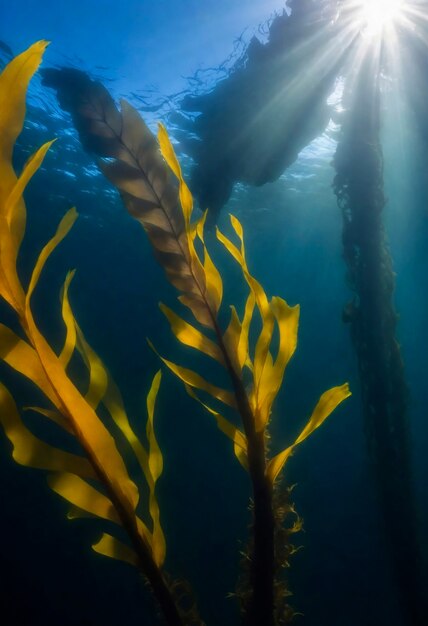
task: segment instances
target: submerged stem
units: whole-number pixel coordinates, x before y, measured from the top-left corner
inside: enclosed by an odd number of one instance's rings
[[[257,432],[255,425],[255,418],[251,409],[246,392],[241,379],[237,374],[224,344],[220,329],[216,323],[215,329],[219,346],[222,351],[226,366],[234,389],[238,411],[241,417],[247,440],[248,465],[253,491],[254,510],[253,543],[251,558],[250,580],[252,591],[249,602],[244,608],[243,625],[248,626],[274,626],[274,595],[275,561],[274,533],[275,527],[273,505],[273,487],[265,472],[266,462],[265,431]]]

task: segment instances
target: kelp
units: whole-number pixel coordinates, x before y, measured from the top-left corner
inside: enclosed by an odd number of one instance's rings
[[[410,434],[408,415],[408,391],[402,354],[397,335],[397,324],[399,317],[394,304],[395,276],[382,214],[387,203],[384,190],[383,154],[380,136],[381,131],[380,74],[383,70],[381,58],[369,51],[361,61],[358,77],[350,76],[344,90],[349,107],[344,115],[341,134],[334,160],[336,172],[334,188],[343,218],[343,254],[347,267],[348,284],[353,293],[352,300],[346,305],[343,318],[348,324],[358,360],[364,423],[372,468],[377,490],[380,513],[383,519],[383,529],[391,559],[392,570],[398,583],[406,623],[418,626],[428,623],[428,610],[417,528],[417,516],[412,472]]]
[[[40,41],[11,61],[0,76],[0,294],[15,312],[22,336],[0,323],[0,358],[36,386],[48,401],[48,406],[31,408],[66,431],[78,443],[82,454],[69,453],[46,443],[34,435],[24,422],[14,399],[4,384],[0,383],[0,422],[13,447],[13,457],[20,464],[49,471],[48,482],[51,488],[71,504],[70,518],[94,516],[122,527],[129,539],[128,545],[107,531],[93,547],[100,554],[125,561],[139,568],[148,580],[168,624],[183,625],[186,617],[177,605],[163,568],[166,551],[155,488],[162,471],[162,456],[154,431],[154,408],[161,377],[160,371],[156,374],[147,397],[146,447],[131,428],[120,394],[101,360],[87,342],[74,317],[69,298],[69,290],[73,272],[66,277],[61,296],[62,316],[66,331],[62,350],[57,355],[40,330],[32,312],[32,298],[45,265],[54,251],[71,229],[77,217],[76,209],[70,209],[62,219],[55,233],[40,252],[27,288],[22,283],[17,270],[19,248],[25,233],[26,209],[22,195],[28,182],[37,171],[52,143],[46,143],[28,160],[19,176],[15,173],[12,163],[13,146],[24,124],[26,91],[30,80],[40,63],[48,42]],[[141,502],[141,490],[130,475],[114,438],[96,412],[100,407],[108,412],[137,459],[148,487],[148,503]],[[83,394],[73,382],[68,372],[71,357],[78,352],[89,373],[88,390]]]
[[[161,303],[161,308],[175,337],[185,345],[217,362],[228,374],[230,387],[226,389],[208,380],[198,372],[161,356],[163,362],[183,383],[188,392],[215,418],[217,426],[232,441],[235,454],[241,465],[248,470],[253,490],[253,525],[249,580],[250,592],[243,595],[243,624],[254,626],[288,623],[293,613],[287,602],[288,591],[280,581],[281,567],[284,563],[284,546],[274,540],[279,535],[284,542],[284,534],[276,533],[283,520],[283,511],[292,508],[275,506],[274,490],[285,464],[297,446],[316,430],[350,393],[348,384],[330,389],[322,395],[305,427],[293,443],[272,457],[268,451],[268,429],[273,404],[281,387],[287,366],[297,346],[299,306],[290,307],[280,296],[269,298],[261,285],[251,273],[247,263],[242,225],[236,217],[230,216],[233,239],[216,229],[217,239],[241,270],[248,293],[242,317],[232,306],[228,327],[223,329],[218,319],[223,299],[223,279],[206,247],[204,233],[206,213],[193,220],[193,199],[165,128],[159,125],[158,143],[135,109],[123,100],[119,111],[106,88],[86,76],[69,70],[47,70],[44,83],[57,88],[62,106],[71,112],[83,144],[103,158],[99,166],[118,190],[129,213],[141,223],[152,245],[156,257],[171,283],[179,292],[178,300],[194,314],[192,323]],[[223,412],[235,409],[242,420],[239,428]],[[292,554],[292,548],[286,548],[287,555]],[[198,398],[201,392],[208,400]],[[255,342],[249,339],[257,334]]]

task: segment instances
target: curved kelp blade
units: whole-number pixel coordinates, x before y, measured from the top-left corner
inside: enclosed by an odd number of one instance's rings
[[[185,345],[193,348],[212,358],[224,366],[224,359],[221,351],[217,344],[208,338],[200,331],[192,325],[187,322],[165,305],[160,303],[160,309],[169,321],[172,332],[179,341]]]
[[[192,388],[186,385],[186,391],[193,399],[200,403],[207,412],[215,418],[218,429],[222,432],[233,442],[235,455],[242,466],[248,471],[247,441],[245,435],[235,426],[218,412],[207,405],[206,403],[202,402]]]
[[[137,556],[131,548],[119,540],[108,533],[104,533],[99,541],[95,544],[92,547],[94,551],[104,556],[125,562],[136,567],[139,565]]]
[[[318,428],[320,427],[329,416],[344,400],[352,395],[347,383],[341,386],[335,387],[327,391],[322,395],[315,408],[307,424],[294,443],[269,461],[267,472],[267,476],[273,483],[278,476],[287,460],[292,454],[296,446],[300,444]]]
[[[103,362],[86,340],[74,317],[68,296],[71,275],[69,275],[63,288],[63,316],[67,331],[67,337],[62,355],[66,346],[70,343],[70,350],[73,345],[73,328],[77,338],[76,346],[89,370],[89,387],[85,397],[86,401],[95,409],[102,403],[130,445],[139,463],[149,487],[150,493],[149,511],[153,522],[153,532],[150,541],[154,558],[159,567],[163,563],[165,556],[165,540],[159,523],[159,507],[154,494],[154,487],[160,473],[154,470],[155,459],[162,458],[153,430],[153,421],[154,405],[160,382],[160,373],[156,375],[147,399],[148,419],[147,430],[151,432],[147,434],[150,448],[148,454],[131,426],[123,404],[120,392],[108,372]],[[76,506],[88,512],[88,509],[70,500]],[[149,534],[144,525],[144,535]]]
[[[258,405],[260,413],[260,418],[262,426],[266,426],[269,419],[272,405],[282,385],[286,367],[294,353],[297,346],[297,336],[300,310],[299,306],[291,307],[282,299],[278,297],[273,297],[270,304],[270,307],[278,327],[279,333],[279,343],[277,355],[275,360],[271,360],[268,355],[266,362],[259,381],[258,400]]]
[[[191,387],[198,389],[207,393],[217,400],[233,408],[236,408],[236,401],[233,393],[210,383],[197,373],[189,369],[176,364],[158,355],[166,366],[184,383]],[[149,344],[156,353],[157,353],[152,343],[149,340]]]
[[[0,385],[0,422],[7,437],[13,446],[13,457],[16,462],[25,466],[52,471],[72,472],[86,478],[95,478],[95,474],[93,469],[86,458],[60,450],[38,439],[24,424],[11,394],[1,382]]]
[[[24,296],[21,284],[17,276],[15,263],[18,249],[25,226],[25,206],[21,197],[15,188],[13,204],[15,205],[14,218],[10,216],[10,207],[7,203],[17,183],[17,178],[12,163],[12,155],[15,142],[22,130],[26,111],[26,91],[31,78],[39,66],[45,49],[48,43],[44,41],[40,41],[15,58],[8,64],[0,75],[0,252],[2,259],[0,274],[0,294],[17,312],[22,313]],[[44,148],[42,148],[37,155],[43,158]],[[37,160],[31,164],[32,168],[37,164]]]
[[[75,319],[70,305],[68,293],[70,285],[76,271],[72,271],[67,274],[66,279],[64,283],[60,300],[61,300],[61,310],[62,316],[66,329],[66,335],[63,347],[59,357],[59,359],[64,369],[66,369],[71,359],[76,347],[77,334],[76,332]]]
[[[1,147],[0,154],[0,205],[4,205],[16,181],[16,176],[12,164],[13,147],[23,127],[26,111],[26,95],[29,82],[39,66],[48,43],[44,41],[38,41],[24,52],[13,59],[4,69],[0,76],[0,143]]]
[[[149,499],[149,508],[151,517],[153,522],[152,547],[154,559],[160,568],[164,562],[166,553],[166,546],[165,539],[160,522],[160,514],[159,507],[155,492],[155,488],[157,481],[161,475],[163,470],[163,458],[155,435],[154,426],[154,410],[161,380],[161,372],[158,371],[153,380],[147,398],[147,413],[146,434],[149,446],[149,469],[150,473],[149,488],[150,492]]]

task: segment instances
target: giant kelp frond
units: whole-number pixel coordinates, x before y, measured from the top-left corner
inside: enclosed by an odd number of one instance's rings
[[[230,366],[239,377],[245,365],[249,370],[252,378],[251,390],[248,396],[256,432],[263,432],[268,425],[273,403],[281,387],[287,366],[297,346],[297,335],[300,310],[299,306],[290,307],[283,299],[275,296],[269,300],[262,286],[249,271],[246,258],[243,229],[237,217],[230,216],[231,225],[239,241],[239,248],[217,228],[217,238],[240,266],[250,291],[246,302],[242,323],[235,308],[231,306],[231,319],[225,332],[213,340],[201,331],[161,303],[160,308],[169,321],[172,332],[180,342],[214,359],[224,367]],[[195,262],[205,274],[205,285],[212,285],[210,293],[222,293],[223,287],[220,273],[209,256],[204,241],[204,230],[205,216],[191,224],[192,204],[190,193],[183,179],[180,167],[164,128],[160,126],[158,137],[161,153],[179,180],[181,199],[189,244]],[[267,476],[274,482],[287,459],[297,445],[313,432],[350,393],[349,386],[345,384],[324,393],[305,428],[294,444],[267,463]],[[162,358],[166,366],[190,388],[195,388],[207,393],[227,406],[240,409],[235,395],[208,382],[197,373]],[[202,403],[204,407],[216,417],[219,427],[235,444],[235,452],[239,452],[238,458],[242,458],[242,450],[247,450],[248,442],[236,448],[237,438],[242,442],[244,435],[213,409]],[[261,320],[261,330],[255,342],[254,352],[250,351],[249,340],[250,329],[257,309]],[[200,259],[194,244],[196,236],[203,247],[204,259]],[[277,348],[272,350],[276,326],[279,338]],[[221,303],[221,296],[218,301],[218,309]],[[193,397],[200,401],[193,392]]]
[[[242,226],[235,216],[230,219],[238,244],[219,231],[216,236],[240,267],[249,290],[242,316],[232,306],[230,322],[224,331],[217,318],[223,299],[223,280],[206,247],[204,237],[205,214],[192,221],[193,199],[165,128],[160,124],[157,142],[137,113],[129,104],[122,102],[120,112],[105,88],[83,75],[64,70],[50,70],[45,76],[45,83],[57,89],[62,106],[71,112],[84,145],[109,161],[101,164],[102,169],[118,189],[129,212],[141,222],[148,235],[156,256],[171,283],[181,292],[180,301],[191,310],[197,323],[191,323],[161,303],[161,309],[170,323],[172,332],[181,343],[212,359],[228,372],[230,383],[229,389],[208,380],[198,372],[162,357],[162,361],[184,384],[187,390],[216,421],[218,427],[233,443],[235,454],[243,467],[248,468],[254,491],[254,545],[251,557],[252,599],[245,608],[245,625],[273,626],[275,566],[273,491],[274,483],[295,447],[320,426],[337,405],[350,395],[348,384],[325,392],[299,438],[273,459],[268,459],[266,435],[273,404],[282,384],[286,368],[297,346],[299,307],[291,307],[279,296],[269,299],[262,286],[250,272],[247,264]],[[242,430],[221,413],[236,408],[242,420]],[[198,392],[211,397],[210,401],[223,406],[221,410],[199,398]],[[244,379],[244,369],[251,374],[250,390]],[[260,327],[254,347],[249,340],[257,331]],[[174,173],[176,182],[171,179],[169,169]]]
[[[46,43],[41,41],[10,62],[0,77],[0,294],[16,312],[23,337],[0,323],[0,358],[34,384],[50,403],[50,407],[28,407],[59,425],[79,443],[82,455],[68,453],[44,442],[33,434],[22,419],[14,399],[4,385],[0,383],[0,422],[13,446],[13,455],[17,463],[49,471],[49,486],[72,505],[70,517],[95,516],[123,527],[130,540],[130,546],[106,533],[94,547],[97,552],[132,563],[146,574],[170,624],[181,625],[182,621],[161,570],[165,557],[165,541],[161,526],[155,486],[162,472],[162,456],[154,432],[154,408],[161,376],[159,371],[155,377],[147,397],[147,449],[140,441],[131,427],[119,392],[101,360],[87,342],[74,317],[69,298],[69,288],[74,272],[67,275],[62,292],[61,305],[65,331],[64,346],[58,356],[39,329],[32,311],[32,298],[45,265],[56,248],[71,229],[77,217],[75,209],[68,211],[61,221],[55,233],[39,254],[27,288],[22,285],[16,267],[19,247],[25,232],[26,210],[22,195],[28,182],[42,163],[51,143],[45,144],[30,158],[18,178],[11,163],[13,145],[22,129],[25,112],[26,90],[30,79],[40,63]],[[101,405],[106,409],[138,460],[148,486],[149,500],[146,506],[140,504],[141,497],[138,487],[128,472],[125,461],[118,449],[115,440],[96,412]],[[67,373],[68,364],[77,350],[87,367],[89,381],[86,393],[80,392]],[[151,518],[150,522],[141,519],[136,507]]]
[[[193,267],[198,267],[209,295],[208,304],[217,303],[210,311],[215,311],[213,337],[208,337],[206,329],[199,329],[162,304],[161,309],[169,321],[172,332],[181,343],[213,359],[228,371],[232,385],[232,390],[220,388],[207,380],[198,373],[162,357],[162,361],[185,385],[187,390],[215,419],[218,427],[233,443],[234,453],[243,467],[249,471],[253,485],[254,501],[254,519],[253,538],[250,556],[249,593],[241,595],[245,624],[249,626],[288,623],[294,614],[287,601],[289,593],[279,577],[284,563],[284,536],[288,541],[287,555],[291,555],[294,549],[288,539],[300,526],[280,531],[283,521],[273,497],[273,486],[293,450],[319,427],[339,404],[350,395],[348,383],[331,389],[322,395],[310,419],[294,443],[272,458],[267,455],[266,437],[273,404],[281,387],[287,367],[297,346],[299,306],[291,307],[280,296],[269,299],[262,286],[250,272],[246,258],[243,229],[238,219],[231,215],[231,226],[238,241],[238,245],[217,229],[217,238],[241,268],[243,277],[249,289],[242,318],[238,314],[236,308],[232,306],[230,321],[225,332],[221,331],[217,316],[222,301],[223,287],[221,276],[206,248],[204,238],[205,214],[195,222],[191,221],[193,203],[171,144],[164,128],[160,126],[158,137],[161,153],[179,181],[180,198]],[[242,419],[242,431],[213,407],[200,400],[194,389],[209,395],[216,402],[237,409]],[[246,367],[251,379],[251,385],[244,384],[243,371]],[[254,345],[250,339],[256,335]]]

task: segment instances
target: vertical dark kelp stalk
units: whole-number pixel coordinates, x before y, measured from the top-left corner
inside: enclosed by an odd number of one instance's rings
[[[341,135],[334,159],[336,173],[334,187],[343,216],[343,240],[344,256],[348,270],[348,282],[355,295],[344,311],[344,320],[349,324],[358,359],[365,425],[384,522],[383,526],[394,565],[395,574],[402,594],[404,611],[411,624],[421,626],[428,621],[427,607],[422,581],[420,557],[416,528],[416,510],[413,492],[407,407],[408,394],[400,348],[396,334],[398,316],[393,301],[395,281],[391,258],[382,218],[386,200],[384,193],[383,158],[380,136],[380,44],[372,44],[362,55],[356,72],[349,75],[345,92],[347,110],[344,114]]]
[[[271,626],[289,623],[293,613],[286,603],[288,592],[281,579],[281,567],[287,564],[292,549],[287,539],[299,526],[283,529],[284,514],[291,506],[278,506],[273,494],[283,468],[296,446],[306,439],[350,393],[347,384],[327,390],[320,398],[308,422],[294,443],[272,458],[267,452],[267,431],[272,405],[279,391],[287,365],[296,349],[299,307],[290,307],[279,297],[268,298],[259,282],[250,273],[246,259],[242,226],[235,217],[230,220],[239,245],[218,231],[219,241],[239,265],[249,289],[242,320],[233,306],[227,330],[221,329],[217,316],[222,303],[223,281],[206,248],[203,237],[206,214],[192,222],[192,199],[165,129],[160,126],[159,145],[136,111],[125,102],[119,111],[103,86],[89,82],[84,93],[80,92],[74,115],[87,142],[104,158],[103,170],[118,188],[128,209],[142,224],[170,282],[180,291],[179,300],[194,314],[195,326],[161,304],[175,336],[184,344],[215,360],[229,375],[231,390],[220,388],[193,371],[163,358],[165,365],[183,381],[189,393],[215,418],[218,426],[233,443],[235,455],[250,475],[253,493],[253,522],[248,589],[243,595],[243,619],[245,626]],[[14,400],[3,384],[0,388],[0,420],[14,448],[13,455],[18,463],[50,471],[49,483],[52,489],[71,503],[70,517],[95,516],[121,526],[128,538],[128,544],[105,532],[94,548],[98,553],[137,565],[149,583],[166,623],[171,626],[202,624],[195,611],[183,610],[163,569],[165,558],[165,539],[161,528],[155,486],[162,471],[162,456],[153,431],[154,406],[161,375],[157,373],[147,398],[146,449],[132,428],[119,393],[101,361],[87,343],[73,315],[68,294],[73,273],[68,273],[61,295],[62,315],[66,331],[62,350],[57,355],[38,328],[31,309],[31,299],[47,259],[70,230],[77,216],[73,208],[64,216],[55,234],[39,255],[26,290],[17,273],[17,254],[25,231],[26,211],[22,195],[28,182],[36,172],[51,144],[47,143],[31,157],[18,178],[12,166],[12,149],[24,123],[26,86],[40,63],[46,43],[41,41],[12,61],[0,76],[0,293],[16,314],[24,338],[0,324],[0,357],[10,366],[31,381],[46,397],[49,407],[31,407],[63,429],[80,444],[83,456],[63,452],[36,438],[24,424]],[[140,489],[129,474],[117,444],[120,436],[136,457],[147,485],[148,505],[141,506]],[[88,390],[83,395],[66,372],[76,352],[89,372]],[[226,409],[235,409],[241,417],[242,430],[196,395],[195,389],[209,396]],[[116,427],[114,438],[95,410],[107,411]],[[253,349],[249,337],[251,324],[257,315],[258,338]],[[243,369],[251,383],[244,386]],[[150,525],[143,521],[149,511]],[[178,187],[169,169],[179,181]]]

